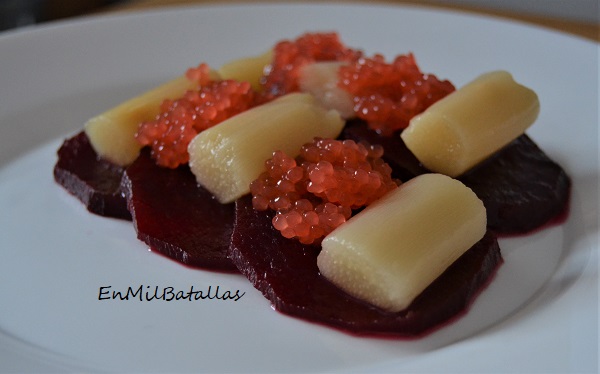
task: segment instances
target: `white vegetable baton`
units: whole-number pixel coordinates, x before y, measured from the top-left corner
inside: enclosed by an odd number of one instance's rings
[[[250,109],[198,134],[187,147],[190,157],[189,165],[198,182],[208,190],[222,203],[231,202],[250,192],[250,183],[257,178],[264,169],[264,162],[271,157],[274,151],[281,150],[293,158],[298,155],[303,144],[310,142],[316,137],[327,138],[335,138],[341,133],[344,122],[337,111],[324,109],[310,94],[295,93],[286,95],[269,103]]]
[[[338,74],[339,68],[345,64],[344,62],[334,61],[335,62],[328,61],[324,62],[317,62],[308,64],[300,70],[299,82],[300,90],[303,92],[309,93],[316,97],[318,101],[327,108],[339,110],[341,116],[346,119],[351,118],[355,115],[353,108],[354,104],[352,95],[338,86]]]
[[[230,79],[242,82],[245,81],[249,82],[256,91],[261,91],[260,79],[266,67],[271,62],[273,53],[270,50],[258,56],[243,58],[231,61],[221,66],[218,71],[218,75],[224,80]]]
[[[135,140],[135,135],[141,122],[154,120],[160,110],[161,103],[166,99],[173,99],[183,96],[186,91],[198,88],[198,84],[188,79],[184,76],[181,76],[142,94],[126,101],[119,105],[106,111],[99,115],[88,120],[85,125],[85,132],[98,155],[117,165],[125,166],[133,162],[138,156],[142,145]]]
[[[416,297],[457,259],[484,236],[486,229],[486,212],[483,204],[471,190],[459,181],[441,174],[425,174],[406,182],[374,203],[329,234],[322,242],[322,250],[317,259],[318,268],[323,276],[348,293],[383,309],[395,312],[405,309]]]
[[[422,113],[411,120],[409,126],[402,132],[401,137],[406,145],[425,166],[432,171],[445,174],[453,177],[457,177],[500,149],[525,132],[538,116],[540,107],[538,98],[534,91],[515,82],[510,74],[504,71],[496,71],[483,75],[437,102]]]

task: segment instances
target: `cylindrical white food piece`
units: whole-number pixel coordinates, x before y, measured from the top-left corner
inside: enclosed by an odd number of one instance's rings
[[[504,71],[496,71],[483,75],[437,102],[422,113],[414,117],[407,128],[402,132],[401,137],[407,146],[423,165],[434,172],[441,173],[454,177],[459,176],[491,155],[525,132],[538,116],[540,107],[538,98],[534,91],[515,82],[510,74]]]
[[[297,156],[303,144],[310,142],[316,137],[329,138],[336,138],[342,130],[344,122],[337,111],[324,109],[310,94],[293,93],[282,97],[274,101],[246,111],[198,134],[187,147],[190,157],[189,165],[198,182],[213,194],[222,203],[231,202],[249,192],[250,183],[258,177],[265,169],[264,162],[271,157],[274,151],[280,150],[292,157]]]
[[[337,110],[343,118],[347,119],[355,116],[353,107],[354,105],[352,95],[338,86],[339,77],[338,73],[340,67],[347,63],[336,61],[327,61],[325,62],[316,62],[308,64],[300,70],[299,85],[301,91],[309,93],[316,97],[321,104],[327,108]]]
[[[240,81],[246,81],[250,83],[253,89],[258,91],[261,90],[260,80],[264,72],[265,67],[271,63],[273,52],[270,50],[258,56],[256,56],[243,58],[231,61],[222,65],[218,71],[219,76],[224,80],[230,79]]]
[[[317,260],[321,274],[346,292],[383,309],[395,312],[405,309],[416,297],[457,259],[485,235],[486,227],[486,212],[482,202],[471,190],[460,182],[442,174],[424,174],[403,184],[374,203],[329,234],[322,242],[322,250]]]
[[[167,99],[175,99],[184,95],[186,91],[199,88],[197,83],[181,76],[120,104],[87,121],[85,125],[85,132],[89,139],[92,146],[99,156],[121,166],[125,166],[131,163],[137,158],[142,147],[134,137],[141,122],[154,120],[159,113],[162,102]],[[217,77],[213,71],[213,77]]]

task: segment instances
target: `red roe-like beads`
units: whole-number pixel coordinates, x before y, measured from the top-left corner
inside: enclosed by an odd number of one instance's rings
[[[357,116],[367,121],[370,127],[384,135],[388,135],[393,132],[407,127],[411,118],[420,113],[437,101],[456,89],[449,81],[441,81],[433,75],[425,74],[420,71],[412,54],[397,56],[392,63],[386,63],[382,55],[376,55],[372,58],[361,58],[346,66],[342,66],[339,73],[340,77],[338,86],[353,95],[354,105],[354,110]]]
[[[370,127],[384,135],[388,135],[407,126],[411,118],[420,113],[437,101],[456,89],[450,81],[440,80],[433,75],[422,73],[412,54],[398,56],[391,63],[387,63],[382,55],[376,55],[371,58],[364,57],[361,51],[346,47],[340,40],[336,33],[306,33],[294,41],[286,40],[277,43],[274,48],[273,61],[268,67],[261,81],[263,92],[261,100],[266,101],[285,94],[299,90],[298,78],[301,68],[307,64],[322,61],[346,61],[349,65],[341,66],[339,74],[339,87],[350,93],[354,102],[354,111],[357,117],[366,120]]]
[[[200,132],[252,107],[255,103],[256,95],[248,82],[240,82],[232,80],[214,81],[210,80],[208,67],[204,63],[197,68],[187,71],[188,78],[197,82],[202,86],[199,90],[191,90],[185,93],[183,97],[173,100],[165,100],[161,106],[160,113],[154,121],[140,123],[136,137],[140,144],[151,147],[153,157],[160,166],[174,168],[189,161],[187,148],[191,140]]]
[[[299,90],[298,84],[298,80],[300,69],[305,65],[312,62],[321,61],[353,61],[359,58],[362,53],[347,47],[341,42],[337,33],[307,33],[294,40],[284,40],[277,43],[273,50],[273,60],[266,70],[261,82],[263,89],[265,101]]]
[[[273,157],[265,163],[267,171],[261,174],[251,185],[251,192],[253,196],[253,207],[258,210],[272,209],[276,211],[272,225],[287,238],[296,238],[301,242],[307,244],[317,242],[352,216],[352,210],[366,206],[398,186],[391,176],[391,169],[381,158],[384,150],[379,146],[366,146],[350,140],[315,139],[315,141],[304,145],[299,156],[295,159],[280,151],[274,152]]]
[[[211,78],[210,69],[209,65],[205,63],[201,63],[198,67],[190,68],[186,71],[186,77],[190,80],[195,82],[201,86],[207,85],[211,82]]]

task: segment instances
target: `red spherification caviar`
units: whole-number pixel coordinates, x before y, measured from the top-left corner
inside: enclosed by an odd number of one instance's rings
[[[382,55],[376,55],[371,58],[364,57],[361,51],[346,47],[340,40],[336,33],[318,33],[304,35],[294,41],[284,40],[275,45],[273,61],[262,78],[263,100],[267,101],[275,97],[299,90],[298,80],[300,69],[307,64],[320,61],[345,61],[349,63],[340,68],[338,86],[353,95],[354,111],[357,117],[367,121],[371,128],[385,135],[406,127],[410,119],[437,101],[456,89],[450,81],[440,80],[433,75],[422,73],[412,54],[398,56],[391,63],[387,63]]]
[[[154,121],[146,122],[140,124],[136,137],[139,143],[152,148],[152,156],[160,166],[174,168],[187,163],[189,159],[187,148],[190,142],[198,133],[254,106],[256,96],[249,83],[231,80],[213,81],[209,79],[207,67],[204,63],[197,68],[188,70],[187,76],[202,85],[201,89],[187,91],[184,96],[175,100],[166,100],[162,103],[160,113]]]
[[[195,82],[201,86],[208,85],[211,81],[211,70],[208,64],[202,63],[196,67],[188,69],[185,74],[188,79]]]
[[[411,118],[420,113],[437,101],[456,89],[448,80],[441,81],[433,75],[422,73],[417,65],[413,54],[397,56],[392,63],[386,63],[384,57],[376,54],[373,58],[360,58],[353,63],[340,68],[339,75],[339,87],[352,94],[354,103],[354,111],[358,117],[368,122],[369,127],[384,135],[388,135],[397,130],[407,127]]]
[[[366,206],[396,187],[398,183],[391,179],[391,169],[381,158],[384,150],[379,146],[366,146],[350,140],[317,139],[304,145],[296,160],[281,151],[276,151],[265,164],[267,171],[263,172],[250,186],[254,208],[258,210],[272,209],[276,211],[272,224],[285,238],[296,238],[304,244],[315,243],[347,220],[352,214],[352,210]]]
[[[359,58],[362,54],[361,52],[347,47],[341,42],[337,33],[307,33],[293,41],[285,40],[278,42],[273,49],[273,59],[261,81],[265,100],[269,100],[282,95],[299,90],[298,83],[298,78],[300,70],[306,64],[319,61],[353,61]]]

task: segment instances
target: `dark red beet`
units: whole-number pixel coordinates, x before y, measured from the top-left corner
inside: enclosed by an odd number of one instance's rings
[[[483,201],[488,215],[488,227],[500,234],[517,234],[524,233],[537,229],[563,213],[567,208],[569,200],[571,182],[565,171],[545,154],[527,135],[522,135],[490,159],[464,175],[459,179],[473,190]]]
[[[563,169],[553,161],[526,135],[522,135],[489,159],[464,175],[459,179],[474,191],[486,206],[489,228],[499,234],[520,234],[529,232],[541,227],[563,213],[568,205],[571,181]],[[406,147],[398,133],[388,137],[384,137],[371,130],[363,123],[356,121],[348,125],[341,136],[358,141],[365,141],[372,144],[381,144],[384,148],[384,158],[394,170],[394,176],[404,181],[421,174],[429,172]]]
[[[146,150],[123,176],[123,169],[98,158],[83,132],[65,142],[58,152],[59,158],[54,171],[55,179],[87,205],[89,210],[100,215],[128,218],[127,202],[132,213],[139,238],[155,250],[186,265],[216,270],[235,271],[237,267],[273,304],[276,309],[287,314],[359,334],[376,334],[412,337],[422,335],[461,314],[493,275],[502,261],[496,238],[489,233],[418,297],[406,311],[395,314],[387,313],[353,298],[320,277],[315,263],[319,248],[283,238],[272,226],[270,213],[254,211],[248,196],[237,201],[235,230],[233,204],[221,205],[205,190],[198,185],[188,168],[166,169],[156,166]],[[522,136],[488,161],[460,178],[481,197],[487,207],[489,227],[501,232],[514,232],[539,227],[566,208],[569,192],[570,182],[564,171],[547,157],[527,136]],[[383,138],[360,123],[350,123],[342,137],[383,145],[386,150],[385,160],[394,168],[396,177],[405,180],[427,171],[403,144],[399,136]]]
[[[90,212],[103,216],[125,219],[132,219],[127,209],[126,202],[120,187],[123,169],[105,160],[100,159],[92,147],[85,133],[81,132],[73,137],[64,141],[58,152],[58,160],[54,168],[54,176],[55,180],[84,204]]]
[[[123,186],[138,238],[155,250],[173,259],[189,266],[222,271],[237,271],[227,256],[234,218],[234,204],[221,205],[208,191],[198,185],[193,175],[187,166],[182,166],[177,169],[160,168],[150,156],[148,150],[144,149],[136,161],[126,169],[123,179]]]
[[[415,300],[408,309],[400,313],[388,313],[371,306],[348,295],[319,275],[316,260],[320,247],[303,245],[296,241],[283,238],[271,225],[271,215],[267,212],[258,212],[252,208],[251,199],[247,196],[236,201],[236,218],[230,250],[230,257],[243,274],[271,301],[276,310],[310,321],[321,323],[357,334],[367,334],[412,337],[422,335],[458,315],[466,309],[482,287],[486,285],[502,261],[497,241],[493,235],[489,233],[456,262]]]

